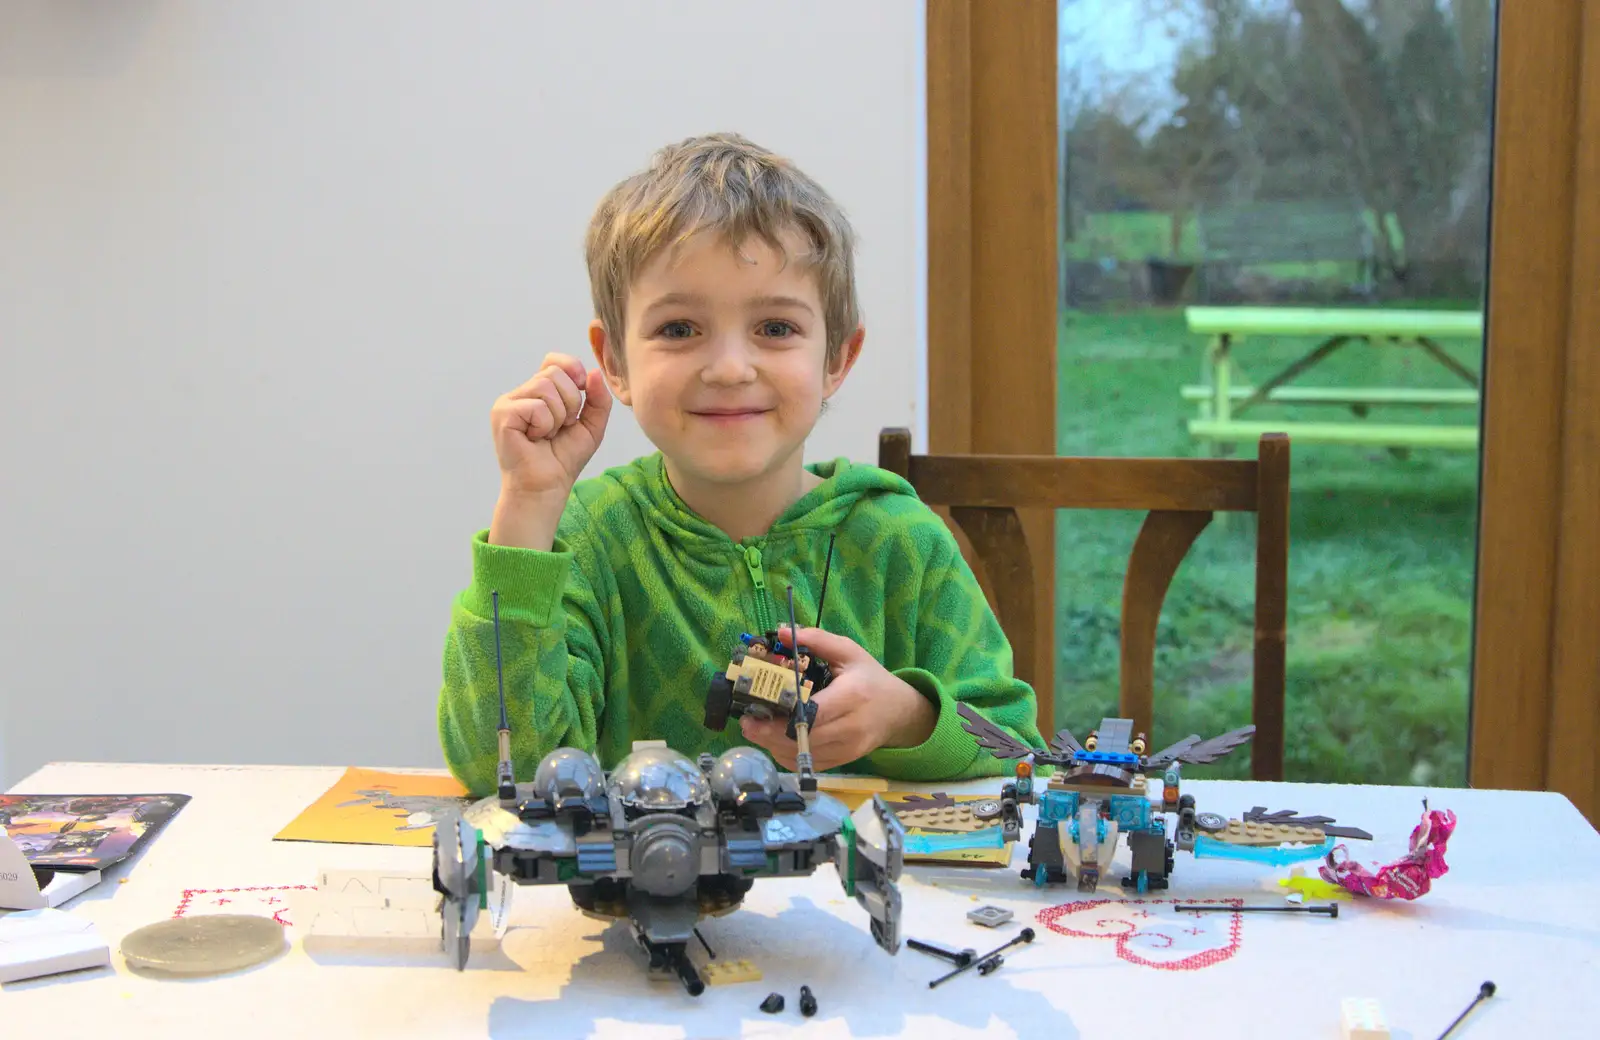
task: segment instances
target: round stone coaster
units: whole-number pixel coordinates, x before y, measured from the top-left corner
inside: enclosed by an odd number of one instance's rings
[[[161,921],[134,931],[122,939],[121,952],[129,965],[179,974],[210,974],[237,970],[265,962],[283,951],[287,946],[284,927],[271,918],[249,915],[202,915]]]

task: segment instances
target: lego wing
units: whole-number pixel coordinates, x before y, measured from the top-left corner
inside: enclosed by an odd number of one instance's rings
[[[482,838],[478,830],[459,816],[452,814],[440,821],[435,830],[433,884],[441,896],[442,938],[445,952],[455,960],[459,970],[464,970],[470,950],[470,937],[485,897],[484,872],[486,865]]]
[[[1070,730],[1064,728],[1057,731],[1052,742],[1052,748],[1064,756],[1068,756],[1084,751],[1083,747]]]
[[[1152,770],[1164,768],[1175,761],[1200,764],[1210,763],[1234,750],[1252,737],[1257,727],[1251,725],[1203,741],[1196,735],[1192,735],[1146,759],[1146,768]]]
[[[967,704],[959,704],[956,709],[964,721],[963,728],[976,739],[978,746],[992,753],[995,757],[1005,759],[1017,759],[1037,753],[1037,749],[1028,747],[983,717]]]
[[[1317,828],[1330,837],[1340,837],[1362,840],[1373,840],[1373,835],[1361,828],[1344,826],[1328,826],[1335,822],[1334,818],[1323,815],[1303,816],[1297,815],[1295,810],[1285,810],[1270,812],[1263,806],[1256,806],[1242,815],[1244,822]]]
[[[846,818],[836,841],[835,864],[846,894],[851,895],[871,916],[871,932],[878,945],[891,954],[897,953],[900,945],[901,898],[897,885],[903,864],[905,835],[903,826],[892,814],[879,796],[875,795],[871,802],[865,803],[851,816]]]

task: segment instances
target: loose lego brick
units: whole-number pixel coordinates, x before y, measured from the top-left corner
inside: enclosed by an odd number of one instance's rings
[[[993,905],[984,905],[969,911],[966,916],[972,922],[988,927],[996,927],[1011,920],[1014,915],[1012,911]]]
[[[1290,869],[1290,877],[1278,881],[1279,885],[1290,890],[1291,894],[1288,898],[1294,901],[1296,896],[1320,900],[1347,899],[1351,898],[1351,893],[1339,885],[1327,882],[1318,877],[1309,876],[1303,868],[1297,866]]]
[[[1391,1033],[1378,1002],[1370,998],[1345,998],[1342,1003],[1342,1019],[1341,1034],[1342,1040],[1390,1040]]]
[[[749,959],[740,959],[735,961],[715,962],[708,963],[701,973],[707,985],[721,985],[762,980],[763,973]]]

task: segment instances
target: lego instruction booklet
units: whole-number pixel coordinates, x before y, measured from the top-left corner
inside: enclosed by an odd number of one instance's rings
[[[106,869],[133,854],[191,799],[183,794],[96,795],[0,794],[0,825],[35,870],[89,871]]]

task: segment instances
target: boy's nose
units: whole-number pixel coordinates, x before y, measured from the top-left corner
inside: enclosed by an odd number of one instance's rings
[[[732,385],[752,381],[756,375],[752,347],[740,337],[724,336],[712,345],[711,355],[702,371],[702,380],[713,385]]]

